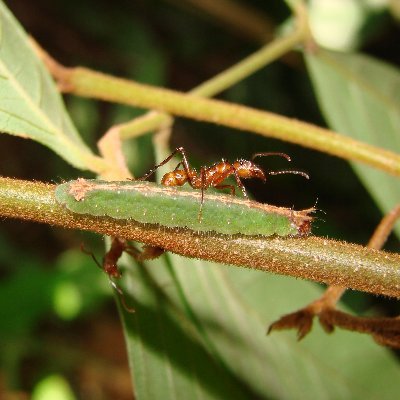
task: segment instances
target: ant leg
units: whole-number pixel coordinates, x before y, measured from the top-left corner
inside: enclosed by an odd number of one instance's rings
[[[103,258],[103,263],[102,263],[104,271],[110,276],[116,278],[120,278],[121,276],[117,263],[124,251],[127,245],[126,239],[121,238],[117,237],[112,237],[111,245],[109,249],[105,254]]]
[[[147,245],[143,246],[142,252],[132,245],[130,245],[126,247],[125,252],[131,256],[137,261],[140,262],[157,258],[165,252],[164,248]]]
[[[185,151],[183,147],[177,147],[167,158],[157,165],[146,174],[142,177],[137,180],[145,180],[151,176],[156,170],[168,162],[178,153],[180,153],[183,159],[182,164],[184,165],[185,169],[186,170],[190,170],[188,162],[186,156]]]
[[[183,162],[179,162],[175,168],[174,171],[179,170],[177,169],[181,166],[185,167],[183,166]]]
[[[231,195],[235,195],[235,187],[232,185],[218,185],[214,187],[217,189],[225,189],[229,188],[230,189],[230,193]]]
[[[127,303],[123,292],[121,288],[113,281],[111,277],[112,275],[103,265],[103,268],[96,258],[93,253],[84,248],[84,246],[82,242],[81,244],[81,251],[85,253],[86,254],[90,255],[98,267],[104,271],[108,276],[110,284],[117,293],[123,306],[126,311],[130,313],[134,313],[135,311],[133,308],[129,307]],[[118,271],[118,269],[115,262],[114,266],[115,266],[116,271]],[[115,275],[113,276],[120,277],[120,275],[119,275]]]
[[[253,161],[256,157],[267,156],[279,156],[285,158],[289,161],[291,161],[291,160],[290,156],[284,153],[278,152],[259,152],[261,153],[257,153],[253,154],[252,159]]]
[[[83,243],[81,243],[80,248],[81,251],[86,254],[90,256],[91,256],[95,263],[100,269],[104,271],[104,269],[98,261],[96,257],[94,256],[93,252],[90,251],[85,248]]]
[[[120,278],[121,274],[119,270],[117,265],[117,261],[121,255],[123,250],[120,247],[122,242],[116,242],[116,240],[120,241],[122,239],[114,238],[110,249],[103,258],[102,263],[99,262],[92,252],[84,248],[83,242],[80,247],[82,252],[86,254],[91,256],[97,266],[110,277]]]
[[[182,157],[182,161],[181,163],[183,166],[185,170],[189,177],[190,168],[189,163],[187,159],[186,153],[183,147],[180,147],[176,149],[175,152],[179,152],[180,153]]]
[[[111,285],[118,295],[119,298],[125,310],[129,313],[135,313],[135,309],[129,306],[128,305],[126,301],[125,296],[121,288],[110,278],[109,277],[109,281]]]
[[[276,175],[287,174],[291,174],[300,175],[307,179],[310,179],[309,175],[306,173],[302,171],[290,170],[284,170],[280,171],[270,171],[269,170],[268,175]]]
[[[238,174],[236,169],[234,167],[234,174],[237,184],[241,190],[245,198],[249,197],[247,195],[247,194],[246,190]]]
[[[202,166],[200,172],[201,190],[201,202],[199,211],[198,216],[198,221],[201,222],[202,216],[202,212],[204,201],[204,192],[206,185],[206,177],[205,168],[203,167]],[[193,187],[190,181],[189,181],[192,187]]]
[[[191,187],[195,189],[197,187],[195,187],[193,182],[193,178],[195,178],[195,171],[191,169],[187,158],[186,153],[183,147],[179,147],[174,151],[182,153],[181,154],[182,158],[181,164],[180,162],[177,167],[180,165],[182,165],[185,171],[187,178],[187,180]],[[204,178],[204,186],[203,185],[203,179],[200,174],[200,179],[202,183],[202,187],[204,187],[205,187],[205,175]],[[203,196],[203,189],[202,191],[202,198]],[[202,170],[204,169],[202,166]],[[201,220],[201,215],[200,218]]]

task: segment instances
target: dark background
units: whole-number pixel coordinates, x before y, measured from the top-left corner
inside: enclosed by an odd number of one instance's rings
[[[52,374],[64,375],[75,392],[89,396],[101,389],[111,398],[131,398],[130,381],[121,329],[105,278],[89,258],[78,250],[81,242],[101,256],[103,240],[96,236],[18,221],[3,220],[0,227],[0,300],[3,306],[0,330],[0,386],[14,398],[26,398],[43,378]],[[69,66],[83,65],[104,72],[182,91],[187,91],[239,61],[259,48],[289,15],[287,8],[280,2],[247,1],[241,3],[253,10],[262,23],[259,31],[251,32],[229,23],[183,1],[107,1],[103,0],[31,1],[13,0],[6,3],[27,31],[62,64]],[[223,157],[229,159],[248,158],[257,151],[283,151],[292,157],[291,168],[308,171],[311,181],[304,181],[298,176],[272,176],[267,183],[249,182],[245,185],[258,201],[302,209],[316,204],[320,211],[314,229],[315,234],[365,244],[382,216],[346,161],[293,145],[222,127],[176,118],[171,147],[184,146],[194,166],[207,165]],[[291,53],[218,96],[226,100],[324,125],[300,54]],[[24,179],[57,182],[89,174],[74,169],[46,148],[36,143],[6,135],[0,135],[0,175]],[[127,121],[143,111],[111,104],[66,96],[65,101],[80,133],[94,150],[96,142],[109,127],[118,122]],[[400,64],[398,45],[399,29],[395,19],[387,11],[368,15],[359,38],[361,50],[396,65]],[[154,165],[151,136],[145,136],[125,144],[134,175],[140,176]],[[384,314],[396,313],[396,303],[357,293],[346,295],[346,300],[358,313],[373,309]],[[263,168],[277,169],[288,168],[284,161],[271,158],[259,161]],[[63,296],[76,298],[76,307],[63,305]],[[392,237],[387,248],[397,251],[399,242]],[[54,306],[58,300],[65,311]]]

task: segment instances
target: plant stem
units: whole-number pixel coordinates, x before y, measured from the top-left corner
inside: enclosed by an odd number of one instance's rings
[[[268,64],[278,59],[302,42],[306,28],[302,20],[299,19],[295,30],[291,33],[284,37],[276,39],[241,61],[191,90],[189,93],[203,97],[211,97],[231,87],[241,81]],[[166,113],[152,111],[145,115],[134,119],[133,121],[119,125],[121,139],[128,139],[158,129],[161,125],[170,123],[171,119]]]
[[[140,224],[133,220],[118,220],[107,217],[74,214],[56,202],[54,195],[55,185],[0,178],[0,216],[36,221],[72,229],[80,229],[134,240],[165,249],[184,256],[199,258],[212,261],[298,277],[388,296],[400,297],[400,255],[369,249],[361,246],[314,237],[300,238],[268,238],[239,235],[231,236],[212,233],[200,234],[186,229],[168,229],[158,225]]]
[[[266,65],[278,59],[285,54],[293,49],[302,42],[304,34],[304,26],[298,23],[298,27],[291,33],[284,37],[278,38],[236,64],[205,82],[196,87],[189,92],[191,94],[206,97],[211,97],[225,90],[249,76]]]
[[[158,88],[107,75],[84,68],[74,68],[70,69],[62,68],[56,76],[63,90],[82,96],[96,98],[108,101],[146,108],[162,110],[176,115],[223,125],[242,130],[246,130],[266,136],[290,142],[350,160],[358,161],[400,177],[400,155],[387,150],[364,143],[326,129],[304,122],[275,114],[221,101],[202,98],[166,89]]]

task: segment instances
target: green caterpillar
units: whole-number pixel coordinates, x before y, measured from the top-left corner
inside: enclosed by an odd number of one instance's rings
[[[218,233],[232,235],[236,234],[270,236],[274,235],[283,236],[297,236],[309,234],[311,227],[313,208],[297,211],[290,209],[263,204],[253,201],[219,193],[213,194],[206,194],[201,220],[197,219],[201,198],[201,192],[191,189],[161,186],[151,182],[143,181],[112,181],[88,180],[80,179],[57,185],[55,192],[56,200],[74,213],[128,220],[134,220],[141,223],[156,224],[170,228],[183,228],[201,232],[213,231]]]

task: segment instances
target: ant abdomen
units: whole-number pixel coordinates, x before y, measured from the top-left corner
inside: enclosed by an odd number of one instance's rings
[[[180,186],[184,185],[187,181],[187,175],[185,171],[183,170],[174,170],[174,171],[166,173],[163,177],[161,181],[162,184],[166,186]]]

